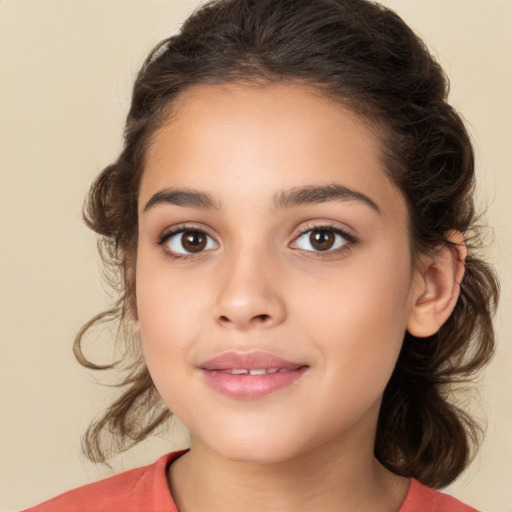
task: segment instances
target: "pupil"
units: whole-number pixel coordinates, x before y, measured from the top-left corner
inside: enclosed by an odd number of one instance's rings
[[[185,249],[190,252],[198,252],[204,249],[206,245],[206,237],[202,233],[196,232],[188,232],[183,234],[182,239],[182,244]]]
[[[334,235],[332,232],[324,231],[313,231],[310,236],[310,241],[313,247],[319,250],[326,250],[332,247],[334,243]]]

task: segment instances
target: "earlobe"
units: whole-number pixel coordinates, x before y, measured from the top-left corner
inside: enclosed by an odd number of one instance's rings
[[[441,247],[423,263],[422,269],[418,271],[412,306],[409,315],[407,323],[407,331],[415,337],[427,337],[435,334],[452,313],[459,296],[461,283],[464,275],[467,250],[463,235],[460,231],[450,231],[446,236],[448,242]]]

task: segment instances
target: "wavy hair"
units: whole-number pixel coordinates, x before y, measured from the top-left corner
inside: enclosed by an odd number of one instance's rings
[[[105,462],[110,455],[129,448],[159,428],[172,414],[162,402],[147,370],[137,336],[131,332],[130,321],[134,314],[132,265],[137,241],[137,206],[139,183],[151,137],[169,115],[178,96],[192,85],[241,81],[305,83],[357,113],[376,129],[384,148],[386,170],[403,195],[409,208],[412,254],[417,254],[449,243],[446,234],[455,229],[464,233],[468,251],[459,299],[451,316],[434,336],[419,339],[407,333],[394,373],[385,390],[378,423],[375,447],[376,457],[394,473],[415,478],[430,486],[443,487],[455,479],[471,460],[479,439],[479,425],[451,400],[453,384],[469,381],[488,361],[494,350],[494,334],[491,320],[498,297],[498,281],[492,268],[479,255],[480,246],[474,204],[474,157],[471,142],[459,114],[447,104],[448,80],[423,43],[395,12],[368,0],[212,0],[190,16],[177,34],[161,42],[148,56],[136,78],[124,136],[124,147],[116,162],[104,169],[91,187],[84,209],[85,222],[99,235],[100,250],[108,276],[120,295],[114,307],[90,320],[76,336],[74,354],[85,367],[102,370],[119,368],[123,373],[120,396],[88,430],[84,438],[84,450],[91,460]],[[94,326],[105,321],[118,321],[118,336],[126,350],[119,362],[101,366],[89,361],[82,350],[85,336]]]

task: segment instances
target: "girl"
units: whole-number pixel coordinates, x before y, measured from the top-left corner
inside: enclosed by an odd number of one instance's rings
[[[94,182],[86,206],[86,223],[99,234],[105,263],[118,269],[123,291],[116,307],[91,320],[78,335],[74,352],[84,366],[101,369],[82,355],[83,336],[96,323],[118,317],[126,345],[124,393],[89,430],[84,441],[89,458],[104,462],[112,452],[126,449],[151,434],[173,414],[189,429],[191,449],[166,455],[153,464],[75,490],[28,510],[39,511],[363,511],[466,511],[475,510],[436,490],[455,480],[473,457],[479,430],[471,418],[450,401],[450,386],[471,376],[491,358],[494,341],[491,320],[499,287],[492,269],[478,257],[473,202],[474,171],[472,146],[458,114],[446,103],[447,79],[421,42],[395,13],[366,0],[213,0],[188,19],[179,34],[160,43],[148,57],[136,79],[122,153]]]

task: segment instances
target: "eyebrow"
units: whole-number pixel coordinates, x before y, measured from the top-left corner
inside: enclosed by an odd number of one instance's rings
[[[360,201],[380,214],[380,208],[370,197],[358,191],[336,183],[317,186],[312,185],[296,187],[276,193],[273,197],[273,210],[280,210],[304,205],[317,204],[332,201]],[[207,193],[197,190],[186,188],[167,188],[154,194],[145,205],[144,212],[159,204],[170,204],[185,207],[222,210],[222,204]]]

